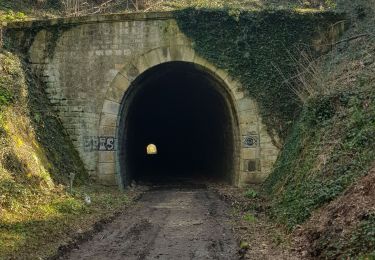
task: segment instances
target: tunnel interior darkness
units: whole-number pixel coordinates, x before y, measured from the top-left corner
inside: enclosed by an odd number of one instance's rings
[[[145,72],[135,80],[124,98],[119,131],[120,169],[123,182],[125,186],[134,180],[138,182],[161,182],[176,181],[184,179],[215,180],[233,182],[234,160],[234,135],[232,109],[224,87],[208,73],[196,65],[182,62],[171,62],[156,66]]]

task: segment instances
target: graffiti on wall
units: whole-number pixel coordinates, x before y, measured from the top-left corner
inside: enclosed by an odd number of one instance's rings
[[[116,149],[116,139],[115,137],[101,136],[87,136],[85,137],[84,138],[84,150],[87,151],[115,151]]]
[[[258,135],[250,134],[249,135],[243,136],[243,141],[242,143],[244,148],[252,148],[257,147],[259,143],[259,139]]]

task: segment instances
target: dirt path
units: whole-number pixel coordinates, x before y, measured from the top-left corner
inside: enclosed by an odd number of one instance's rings
[[[136,207],[121,215],[101,232],[95,235],[93,239],[81,245],[66,255],[62,259],[167,259],[238,259],[238,248],[231,229],[229,207],[212,191],[206,189],[176,188],[149,190],[142,197]]]

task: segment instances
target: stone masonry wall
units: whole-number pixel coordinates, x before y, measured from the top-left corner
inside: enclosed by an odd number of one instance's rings
[[[43,76],[46,83],[48,96],[64,125],[90,174],[107,183],[114,184],[118,173],[116,161],[116,138],[119,115],[118,111],[124,94],[132,81],[144,71],[153,66],[164,62],[177,60],[197,63],[208,70],[226,83],[236,109],[235,114],[239,122],[238,151],[238,185],[248,182],[260,182],[270,173],[279,151],[273,144],[259,116],[256,103],[246,95],[239,84],[224,71],[217,68],[194,53],[191,42],[179,29],[176,22],[169,13],[158,14],[112,15],[60,20],[54,20],[40,24],[34,22],[15,25],[19,38],[25,37],[25,32],[31,28],[40,28],[33,37],[29,52],[30,61],[35,72]],[[50,30],[58,25],[63,26],[64,30]]]

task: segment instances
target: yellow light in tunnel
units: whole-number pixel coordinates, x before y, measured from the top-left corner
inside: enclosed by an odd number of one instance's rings
[[[150,155],[157,154],[157,148],[155,144],[149,144],[146,149],[147,150],[147,154]]]

